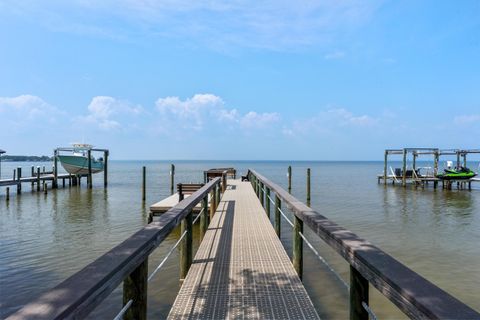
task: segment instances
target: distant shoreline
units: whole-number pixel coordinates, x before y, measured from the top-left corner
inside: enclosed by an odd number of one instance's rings
[[[52,161],[54,157],[44,156],[21,156],[9,155],[5,155],[1,157],[1,161],[4,162],[37,162]]]

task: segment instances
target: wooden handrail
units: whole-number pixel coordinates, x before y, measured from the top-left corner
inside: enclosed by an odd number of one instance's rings
[[[135,270],[144,263],[152,251],[157,248],[175,227],[179,225],[181,221],[189,215],[192,209],[207,196],[209,192],[215,189],[221,183],[221,178],[216,178],[160,216],[158,220],[149,224],[124,241],[52,289],[43,294],[37,299],[29,303],[6,319],[47,319],[84,318],[98,305]]]
[[[480,319],[479,313],[416,273],[377,247],[348,230],[339,226],[297,199],[282,188],[254,170],[250,169],[248,174],[254,176],[254,181],[259,181],[285,203],[294,214],[298,218],[339,254],[363,277],[391,301],[403,312],[411,318],[446,319]]]

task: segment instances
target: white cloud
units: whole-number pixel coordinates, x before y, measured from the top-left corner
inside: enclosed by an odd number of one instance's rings
[[[264,129],[268,127],[279,120],[279,115],[276,113],[260,113],[253,111],[242,114],[236,109],[231,109],[227,108],[222,98],[212,94],[195,94],[193,97],[182,100],[178,97],[171,97],[159,98],[156,102],[156,107],[162,119],[162,123],[171,127],[176,127],[192,129],[199,131],[205,129],[207,123],[215,121],[231,127],[239,126],[245,129]]]
[[[343,0],[278,1],[274,0],[258,1],[253,0],[239,1],[205,0],[192,1],[182,0],[116,0],[95,1],[91,0],[73,0],[59,7],[56,2],[27,0],[27,1],[7,1],[10,12],[40,20],[47,27],[63,32],[78,33],[135,40],[147,35],[149,40],[153,37],[176,39],[182,38],[189,39],[189,43],[200,43],[207,46],[225,50],[234,47],[267,48],[276,50],[291,49],[318,44],[325,45],[337,40],[338,35],[345,31],[356,30],[371,19],[383,0],[364,1],[360,0]],[[123,20],[124,24],[112,24],[104,21]],[[78,15],[65,15],[65,9],[71,12],[78,12]]]
[[[93,124],[104,130],[118,129],[123,127],[119,119],[134,115],[138,115],[143,112],[143,108],[138,105],[133,105],[125,101],[108,96],[95,96],[91,101],[87,108],[89,113],[87,116],[83,116],[78,118],[82,122]]]
[[[373,126],[379,123],[379,119],[373,117],[368,115],[356,115],[352,112],[343,108],[333,108],[323,111],[312,117],[304,119],[297,119],[293,120],[290,126],[283,127],[282,133],[287,136],[292,136],[315,133],[321,135],[330,134],[334,134],[340,130],[351,130],[361,128],[365,128]]]
[[[461,115],[454,117],[454,123],[458,125],[469,124],[474,124],[472,123],[480,124],[480,114],[473,114],[469,115]]]
[[[59,110],[46,102],[38,96],[30,95],[26,94],[15,97],[0,97],[0,113],[4,114],[4,117],[19,117],[25,120],[31,120],[36,118],[40,118],[43,120],[53,120],[56,114]]]

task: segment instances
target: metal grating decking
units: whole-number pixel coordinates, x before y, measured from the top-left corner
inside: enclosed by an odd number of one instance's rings
[[[319,318],[310,299],[264,211],[249,182],[241,182],[237,180],[229,180],[228,190],[224,194],[195,257],[192,265],[169,314],[169,319],[316,319]]]

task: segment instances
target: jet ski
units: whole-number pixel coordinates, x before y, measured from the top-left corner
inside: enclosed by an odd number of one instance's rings
[[[444,173],[437,174],[437,178],[444,180],[467,180],[472,178],[476,176],[477,174],[473,171],[468,168],[462,167],[461,167],[457,169],[444,169]]]

